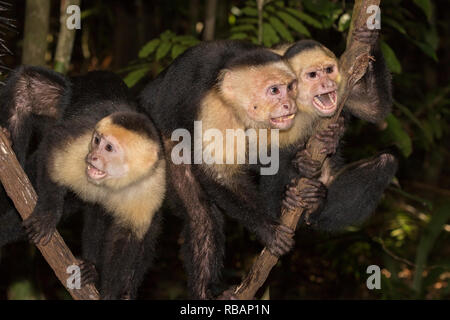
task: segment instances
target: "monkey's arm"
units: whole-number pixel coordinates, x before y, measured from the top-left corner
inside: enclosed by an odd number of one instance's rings
[[[328,191],[325,204],[322,210],[311,215],[310,220],[312,227],[317,230],[333,232],[339,231],[348,226],[361,224],[374,212],[379,201],[384,191],[394,176],[397,168],[397,161],[394,156],[388,153],[384,153],[372,158],[361,160],[347,166],[340,171],[333,173],[334,177],[325,178],[325,183],[328,187]]]
[[[45,153],[44,158],[39,160],[38,171],[37,176],[36,191],[38,195],[38,200],[33,212],[28,218],[23,221],[23,225],[29,238],[33,243],[45,245],[49,242],[53,233],[63,214],[64,204],[64,198],[67,193],[67,189],[55,183],[50,179],[47,168],[47,154]]]
[[[369,30],[364,29],[355,31],[355,36],[358,41],[369,44],[373,48],[371,52],[372,58],[369,62],[368,68],[363,78],[354,86],[346,103],[346,107],[354,116],[367,121],[375,123],[384,119],[391,110],[392,102],[392,98],[391,75],[388,70],[377,40],[378,34],[377,30]]]
[[[247,229],[255,234],[260,242],[270,250],[275,255],[280,256],[288,252],[292,247],[294,243],[292,238],[293,231],[281,224],[277,218],[273,217],[273,215],[265,205],[266,201],[258,189],[258,185],[252,182],[248,175],[240,174],[236,174],[233,178],[233,184],[239,187],[239,191],[233,192],[230,188],[210,182],[205,181],[205,175],[198,175],[203,184],[211,187],[205,188],[210,196],[226,214],[242,223]]]

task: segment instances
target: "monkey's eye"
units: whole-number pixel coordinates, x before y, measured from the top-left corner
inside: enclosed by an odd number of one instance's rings
[[[111,144],[107,144],[105,147],[105,150],[108,152],[112,152],[113,150],[113,148]]]
[[[311,72],[307,73],[308,78],[313,79],[317,77],[317,72],[313,71],[315,72]]]
[[[94,144],[97,145],[101,142],[100,141],[99,137],[95,136],[97,137],[94,137]]]
[[[293,82],[289,83],[287,87],[288,91],[291,91],[295,89],[296,85],[295,81],[291,81]]]
[[[333,73],[334,69],[333,66],[330,66],[325,69],[326,73],[330,74]]]
[[[280,91],[278,87],[274,86],[269,89],[271,94],[274,95],[276,95],[280,93]]]

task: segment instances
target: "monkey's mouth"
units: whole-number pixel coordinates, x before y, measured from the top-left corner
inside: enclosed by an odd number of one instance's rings
[[[103,178],[107,175],[107,173],[97,168],[91,164],[88,163],[87,166],[86,171],[86,175],[87,173],[88,177],[94,180],[99,180]]]
[[[314,96],[313,100],[313,104],[317,110],[318,109],[321,113],[329,114],[334,112],[337,106],[337,95],[336,90],[335,90],[322,94],[321,94]]]
[[[271,118],[270,121],[275,128],[281,129],[285,129],[289,128],[292,124],[294,118],[296,114],[297,113],[294,113],[286,115],[277,117],[275,117]]]

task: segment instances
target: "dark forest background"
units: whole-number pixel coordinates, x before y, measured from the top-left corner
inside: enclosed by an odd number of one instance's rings
[[[325,235],[302,229],[297,231],[295,251],[282,258],[258,296],[273,299],[409,299],[413,298],[450,299],[450,107],[450,11],[446,0],[383,0],[382,7],[381,48],[393,77],[394,99],[393,111],[383,124],[376,126],[355,119],[345,136],[345,156],[349,161],[372,155],[386,148],[396,148],[399,154],[400,166],[396,179],[387,190],[373,218],[360,228],[353,228],[340,235]],[[16,20],[16,31],[7,32],[3,39],[13,54],[4,56],[2,62],[11,69],[23,63],[41,64],[74,75],[97,69],[111,70],[121,75],[136,94],[143,86],[187,48],[203,40],[216,39],[244,39],[270,47],[279,43],[311,38],[319,41],[339,55],[343,52],[354,1],[298,0],[280,0],[266,1],[262,11],[258,12],[257,1],[219,0],[130,0],[81,0],[81,29],[76,32],[70,63],[62,67],[55,62],[57,44],[62,36],[60,30],[60,8],[72,1],[46,0],[15,0],[10,11],[3,14]],[[0,299],[53,299],[70,298],[35,247],[23,242],[9,245],[2,249],[0,259]],[[164,235],[160,241],[160,254],[156,265],[148,274],[138,296],[142,299],[181,299],[187,297],[185,276],[179,253],[181,222],[168,213],[165,220]],[[227,246],[224,279],[228,284],[237,284],[244,275],[261,248],[252,235],[230,219],[227,223]],[[75,254],[80,254],[81,221],[77,215],[63,222],[59,229]],[[382,268],[381,290],[368,290],[366,286],[366,268],[374,263]],[[258,23],[258,13],[263,15],[262,29]],[[35,6],[34,10],[26,10],[26,5]]]

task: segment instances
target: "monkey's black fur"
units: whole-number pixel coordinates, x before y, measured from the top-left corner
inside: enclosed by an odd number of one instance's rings
[[[239,187],[240,192],[236,193],[205,172],[201,166],[193,165],[172,165],[170,158],[170,150],[166,150],[169,164],[172,187],[178,195],[186,212],[184,234],[185,239],[182,250],[188,275],[188,285],[194,298],[211,298],[213,286],[218,283],[224,251],[223,219],[221,211],[240,221],[243,225],[256,234],[260,241],[265,245],[283,246],[286,239],[277,218],[270,215],[266,208],[262,206],[264,195],[258,191],[257,174],[253,180],[250,166],[242,166],[245,173],[235,175],[232,182]],[[215,42],[206,42],[189,49],[179,57],[161,74],[145,88],[141,96],[141,100],[144,111],[150,115],[161,132],[165,141],[170,140],[172,131],[178,128],[186,128],[193,135],[193,123],[199,116],[199,107],[206,94],[218,84],[218,79],[221,70],[236,67],[262,66],[275,62],[283,61],[281,57],[269,51],[248,43],[236,41],[219,41]]]
[[[255,232],[264,245],[276,240],[278,233],[274,230],[278,220],[285,188],[293,178],[298,176],[291,163],[297,151],[303,149],[305,140],[280,150],[280,170],[275,176],[260,176],[253,166],[242,165],[244,173],[233,178],[235,185],[239,186],[238,192],[229,189],[214,177],[204,172],[199,165],[171,165],[170,171],[172,187],[180,198],[186,212],[184,235],[185,240],[183,249],[189,285],[194,298],[207,298],[212,296],[211,290],[219,278],[222,261],[224,243],[222,211],[237,219],[250,230]],[[237,63],[241,66],[263,65],[277,60],[277,56],[250,44],[228,41],[204,43],[188,50],[173,62],[169,67],[144,89],[141,100],[144,111],[152,117],[160,130],[166,143],[170,138],[172,131],[178,128],[186,128],[192,133],[193,121],[197,120],[202,99],[217,84],[220,71]],[[315,228],[322,230],[336,231],[351,224],[362,222],[374,209],[385,188],[396,171],[396,161],[392,156],[385,154],[358,167],[344,172],[329,187],[327,200],[313,217],[312,221]],[[351,100],[356,101],[352,113],[364,119],[375,121],[382,119],[389,111],[391,103],[390,79],[382,58],[377,65],[381,70],[370,70],[362,82],[377,85],[357,88],[352,92]],[[338,155],[334,155],[330,165],[335,172],[342,162]],[[304,42],[301,49],[314,47],[316,42]],[[374,112],[366,113],[367,108]]]
[[[88,130],[92,131],[99,120],[115,112],[123,112],[136,111],[136,104],[130,96],[128,89],[119,77],[110,72],[91,72],[84,76],[67,79],[54,72],[39,67],[20,67],[9,79],[2,96],[7,103],[2,110],[12,115],[17,113],[19,108],[24,108],[17,126],[22,130],[16,135],[12,135],[13,150],[21,155],[22,163],[27,163],[31,170],[26,170],[31,176],[38,195],[38,202],[30,220],[26,225],[40,235],[36,241],[52,233],[63,214],[67,214],[71,206],[81,204],[84,218],[82,236],[82,256],[85,263],[82,269],[82,284],[96,279],[94,265],[99,275],[99,288],[102,299],[135,298],[140,284],[146,271],[151,264],[155,255],[155,242],[160,232],[161,214],[158,210],[155,214],[151,224],[144,237],[140,240],[128,229],[114,222],[110,214],[102,206],[85,203],[78,199],[76,204],[71,201],[74,195],[69,190],[55,183],[50,179],[47,168],[51,151],[59,147],[66,148],[75,139]],[[130,117],[112,117],[112,122],[137,133],[144,135],[160,144],[160,137],[150,120],[143,115],[127,113]],[[20,226],[17,212],[10,210],[1,219],[7,219],[9,224],[8,230],[1,230],[2,240],[7,243],[21,237],[24,233]],[[11,129],[11,122],[2,117],[2,124]],[[37,146],[27,146],[32,140],[36,137]],[[40,110],[54,112],[41,115]],[[49,102],[49,92],[54,95]]]

